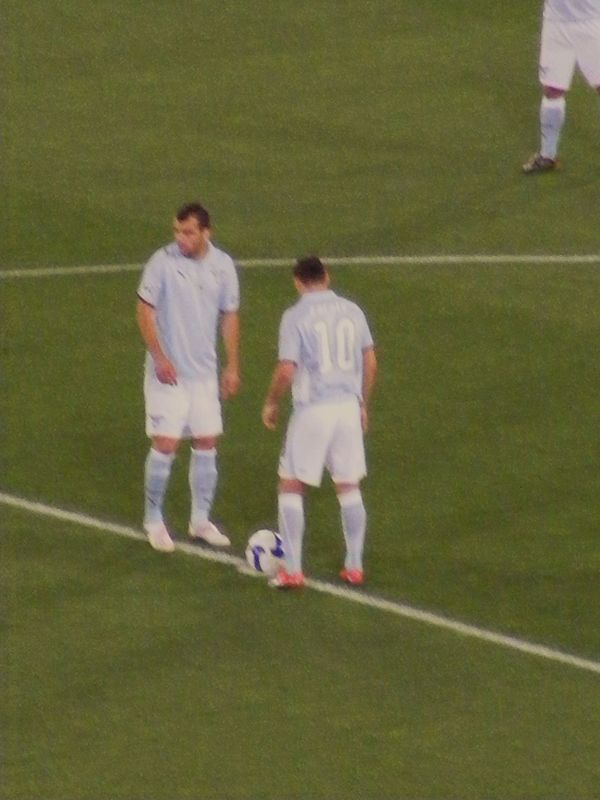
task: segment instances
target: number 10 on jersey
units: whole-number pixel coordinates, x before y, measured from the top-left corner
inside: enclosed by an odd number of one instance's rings
[[[313,326],[318,338],[319,346],[319,353],[320,373],[326,374],[337,368],[342,371],[352,371],[355,367],[354,355],[355,339],[355,328],[352,320],[347,317],[341,317],[332,328],[323,320],[317,321]]]

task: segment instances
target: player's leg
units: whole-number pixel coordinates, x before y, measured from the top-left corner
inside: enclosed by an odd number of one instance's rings
[[[566,113],[566,91],[555,87],[544,86],[542,99],[540,107],[540,131],[541,137],[540,156],[544,159],[556,162],[560,137],[564,125]]]
[[[323,407],[313,406],[294,411],[289,421],[284,445],[280,459],[278,472],[279,476],[278,503],[279,532],[282,539],[285,563],[285,570],[272,581],[272,585],[281,588],[294,588],[304,583],[302,564],[302,556],[305,521],[303,499],[305,485],[320,486],[328,443],[331,435],[328,429]]]
[[[540,150],[531,157],[523,166],[523,173],[533,174],[555,170],[558,163],[558,149],[566,114],[566,93],[570,87],[576,63],[576,57],[570,30],[566,25],[545,21],[542,30],[539,71],[539,79],[542,86],[542,96],[539,113],[540,127]]]
[[[189,467],[189,480],[191,499],[191,509],[189,533],[193,538],[200,539],[214,546],[223,547],[230,545],[230,539],[219,531],[210,520],[210,516],[218,482],[217,446],[219,437],[222,432],[222,417],[216,381],[195,382],[190,386],[191,393],[189,427],[192,432],[192,446]]]
[[[189,481],[191,496],[191,512],[190,521],[193,526],[206,524],[209,519],[215,495],[218,479],[217,456],[217,437],[198,437],[192,439],[192,446],[189,465]]]
[[[146,432],[152,443],[146,459],[144,473],[144,490],[145,494],[144,513],[144,528],[154,549],[170,552],[174,550],[174,543],[169,534],[164,519],[164,501],[171,473],[172,466],[181,438],[185,401],[180,386],[161,384],[153,373],[146,373],[144,387],[146,415]]]
[[[304,583],[302,564],[302,555],[305,521],[303,500],[304,486],[301,481],[291,478],[280,479],[278,490],[278,519],[279,531],[282,541],[284,553],[285,570],[274,579],[273,585],[282,588],[294,588]]]
[[[192,439],[192,447],[189,466],[189,481],[191,496],[191,515],[189,527],[189,535],[195,539],[200,539],[213,546],[220,547],[228,547],[231,543],[229,538],[218,529],[210,520],[210,516],[218,481],[217,454],[217,437],[197,437]]]
[[[163,510],[165,496],[171,472],[172,465],[179,443],[179,439],[161,436],[152,437],[151,445],[146,459],[144,474],[145,496],[144,519],[144,526],[147,531],[152,526],[164,525]]]
[[[336,485],[336,491],[340,507],[342,526],[346,548],[346,554],[343,568],[339,576],[348,583],[359,585],[364,582],[363,556],[367,521],[367,515],[359,484],[351,484],[341,483]]]
[[[338,419],[327,457],[327,466],[333,478],[340,507],[341,522],[346,548],[344,567],[340,575],[346,582],[354,584],[363,584],[364,578],[363,555],[367,523],[367,515],[360,488],[360,482],[366,473],[366,465],[360,413],[360,408],[357,403],[345,403],[338,408]]]

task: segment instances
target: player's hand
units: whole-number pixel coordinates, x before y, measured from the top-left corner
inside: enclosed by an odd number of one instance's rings
[[[278,405],[271,402],[265,402],[262,411],[262,421],[266,428],[270,430],[275,430],[277,426],[279,411]]]
[[[226,399],[238,393],[241,383],[241,379],[238,370],[228,366],[223,369],[221,376],[221,396]]]
[[[174,364],[164,355],[154,356],[154,361],[155,371],[159,381],[164,384],[173,385],[177,385],[177,373]]]

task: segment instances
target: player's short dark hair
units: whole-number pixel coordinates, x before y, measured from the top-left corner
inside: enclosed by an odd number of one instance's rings
[[[293,270],[294,276],[303,284],[320,283],[324,281],[328,272],[320,259],[316,256],[308,256],[297,260]]]
[[[201,229],[210,228],[211,224],[209,212],[198,202],[192,202],[182,206],[176,213],[176,218],[179,222],[183,222],[190,217],[194,217],[197,221]]]

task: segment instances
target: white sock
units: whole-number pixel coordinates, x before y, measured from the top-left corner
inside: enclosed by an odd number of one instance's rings
[[[304,519],[303,498],[301,494],[293,493],[279,493],[278,498],[279,531],[282,540],[285,558],[286,570],[290,573],[302,572],[302,546],[304,530]]]
[[[561,132],[564,124],[566,113],[566,100],[564,96],[559,98],[548,98],[544,96],[541,101],[540,110],[541,142],[541,146],[540,153],[543,158],[556,159]]]
[[[163,508],[164,498],[169,480],[174,454],[165,454],[150,448],[145,464],[145,502],[144,525],[159,523],[163,521]]]
[[[191,520],[193,526],[206,522],[209,518],[214,498],[218,477],[218,472],[216,462],[216,449],[201,450],[192,449],[189,466],[189,482],[191,494]]]
[[[338,494],[344,536],[346,544],[345,568],[350,569],[363,569],[363,553],[366,529],[366,521],[367,517],[360,490],[357,489]]]

